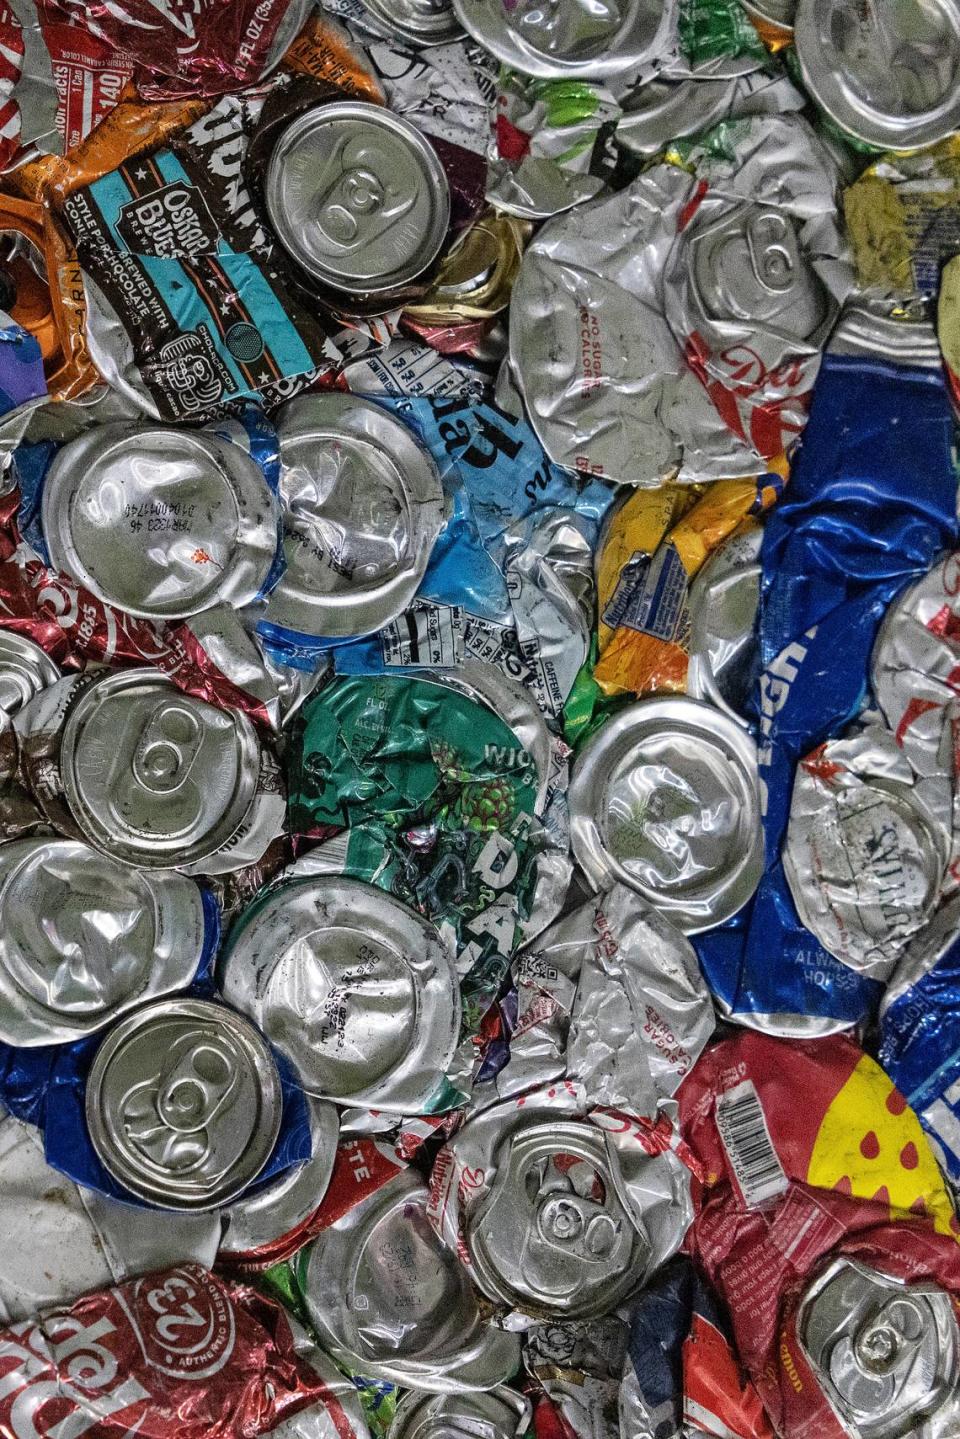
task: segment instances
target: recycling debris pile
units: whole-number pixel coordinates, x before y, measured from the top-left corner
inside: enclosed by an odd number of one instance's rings
[[[0,1439],[451,1439],[954,1439],[960,1430],[960,470],[960,16],[954,0],[341,0],[6,0],[0,27]]]

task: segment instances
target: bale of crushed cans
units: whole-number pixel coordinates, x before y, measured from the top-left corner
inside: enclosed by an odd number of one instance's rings
[[[960,8],[946,0],[0,0],[0,1439],[956,1439],[960,1432],[960,63]]]

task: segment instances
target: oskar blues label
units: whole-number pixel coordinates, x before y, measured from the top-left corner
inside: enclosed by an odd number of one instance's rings
[[[222,410],[228,402],[281,388],[300,376],[302,382],[339,359],[339,353],[317,320],[300,309],[286,288],[241,176],[246,144],[245,111],[228,97],[177,141],[177,148],[140,155],[69,197],[62,215],[74,238],[81,268],[95,283],[127,333],[140,379],[165,419],[204,419]]]

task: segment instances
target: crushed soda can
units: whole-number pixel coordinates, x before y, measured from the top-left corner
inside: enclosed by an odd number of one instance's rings
[[[713,1033],[715,1017],[711,999],[700,974],[693,947],[673,926],[626,886],[616,885],[567,913],[520,951],[512,967],[516,988],[516,1014],[509,1033],[509,1061],[495,1081],[501,1097],[566,1077],[583,1085],[589,1102],[655,1115],[660,1101],[673,1095]]]
[[[912,937],[925,926],[938,902],[949,853],[950,831],[945,831],[920,798],[912,770],[891,731],[870,724],[839,739],[827,741],[802,759],[796,772],[783,856],[785,874],[800,918],[828,952],[857,972],[884,979]]]
[[[0,946],[0,1040],[10,1045],[33,1046],[70,1042],[104,1027],[127,1010],[187,986],[215,948],[219,937],[219,917],[193,881],[178,874],[137,872],[87,846],[67,840],[38,838],[18,840],[0,847],[0,911],[4,916]]]
[[[476,1439],[521,1439],[528,1429],[530,1420],[530,1404],[522,1395],[511,1389],[501,1387],[486,1391],[462,1394],[421,1395],[411,1392],[401,1399],[388,1431],[389,1439],[451,1439],[455,1436],[472,1436]]]
[[[676,42],[676,10],[673,5],[655,6],[640,0],[612,3],[595,12],[574,0],[563,0],[547,12],[526,0],[512,7],[503,0],[454,0],[454,9],[462,26],[482,45],[508,67],[539,78],[576,78],[615,75],[664,57]]]
[[[760,554],[764,529],[756,519],[746,519],[706,562],[691,586],[689,599],[690,625],[687,690],[692,697],[708,701],[735,718],[743,720],[755,682],[758,658],[756,629],[760,597],[761,575]]]
[[[689,1172],[669,1119],[639,1120],[616,1110],[586,1109],[582,1087],[566,1081],[489,1107],[473,1114],[437,1157],[431,1179],[429,1213],[433,1225],[458,1254],[477,1285],[514,1327],[528,1327],[532,1319],[582,1318],[606,1312],[637,1289],[647,1275],[677,1251],[689,1224]]]
[[[296,1258],[296,1277],[312,1323],[329,1353],[355,1372],[385,1378],[412,1389],[441,1394],[494,1388],[513,1376],[521,1361],[519,1339],[483,1320],[468,1276],[454,1253],[443,1246],[427,1216],[428,1193],[421,1180],[405,1170],[326,1229]]]
[[[925,1303],[955,1316],[960,1283],[960,1222],[918,1119],[878,1065],[845,1036],[788,1042],[744,1031],[707,1051],[681,1092],[683,1133],[706,1173],[689,1246],[729,1309],[740,1355],[778,1434],[794,1439],[816,1432],[836,1436],[895,1436],[925,1432],[902,1418],[901,1404],[908,1399],[945,1420],[944,1435],[956,1424],[956,1366],[960,1358],[946,1331],[918,1316]],[[837,1293],[822,1297],[842,1275],[844,1301],[834,1307]]]
[[[96,1051],[86,1086],[85,1113],[91,1140],[100,1162],[123,1189],[161,1208],[202,1210],[221,1207],[249,1187],[269,1160],[281,1128],[281,1081],[267,1044],[249,1022],[227,1009],[204,1000],[160,1000],[133,1013],[111,1029]]]
[[[461,1011],[458,979],[449,950],[433,926],[382,889],[338,876],[320,876],[275,887],[240,918],[218,967],[221,992],[233,1007],[247,1014],[292,1063],[305,1090],[343,1105],[375,1108],[385,1112],[416,1113],[429,1104],[450,1063],[459,1035]]]
[[[901,10],[889,0],[879,0],[857,12],[848,12],[835,0],[798,0],[795,21],[795,48],[804,83],[816,103],[846,132],[876,149],[916,150],[945,138],[960,125],[960,21],[953,6],[944,2]]]
[[[572,775],[569,796],[572,848],[589,881],[599,889],[614,881],[632,888],[686,934],[708,929],[731,917],[747,903],[758,884],[764,863],[755,746],[743,728],[710,706],[688,699],[649,699],[629,706],[607,720],[580,751]]]
[[[228,1283],[195,1263],[163,1270],[88,1295],[66,1308],[53,1309],[0,1330],[0,1357],[4,1386],[0,1421],[11,1434],[21,1433],[17,1416],[29,1411],[34,1431],[48,1434],[54,1424],[68,1422],[93,1439],[117,1439],[131,1430],[156,1439],[176,1425],[183,1439],[250,1439],[312,1405],[327,1406],[341,1439],[365,1439],[365,1426],[349,1421],[353,1406],[341,1404],[326,1364],[318,1371],[298,1352],[303,1342],[280,1307],[246,1287]],[[202,1327],[203,1344],[198,1351],[196,1331]]]
[[[777,454],[802,430],[822,348],[851,280],[836,219],[837,174],[833,162],[805,121],[792,115],[727,122],[677,152],[685,165],[655,165],[620,193],[550,222],[531,243],[524,256],[510,311],[510,368],[532,422],[551,458],[568,467],[623,483],[656,486],[677,475],[685,481],[746,475]],[[563,341],[544,347],[549,321]],[[790,194],[781,191],[789,172]]]

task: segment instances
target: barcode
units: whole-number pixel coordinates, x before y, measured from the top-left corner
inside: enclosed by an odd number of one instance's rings
[[[788,1187],[788,1181],[771,1140],[762,1107],[752,1082],[747,1080],[718,1097],[716,1112],[718,1130],[746,1206],[754,1208],[784,1192]]]

